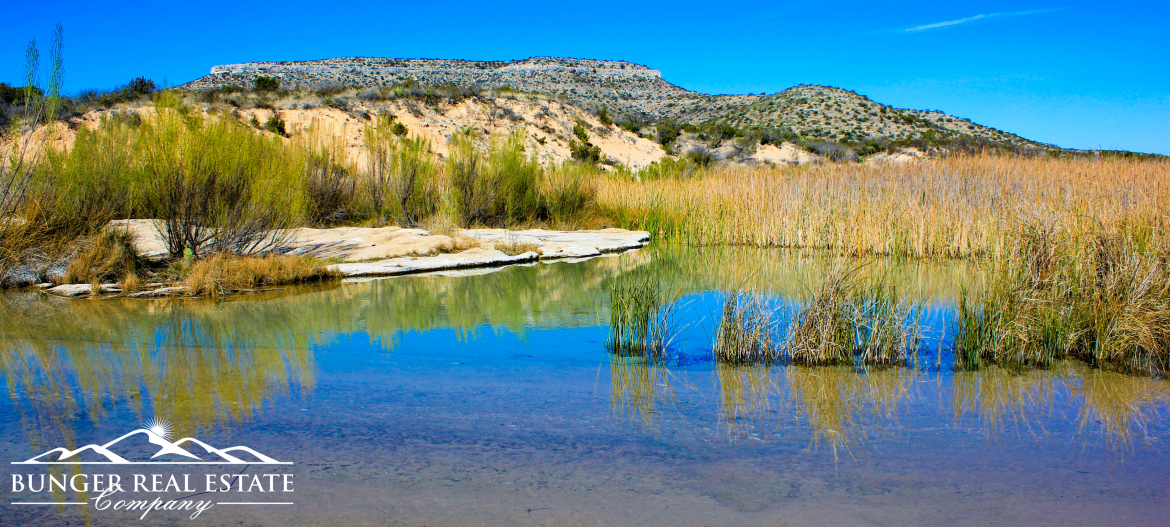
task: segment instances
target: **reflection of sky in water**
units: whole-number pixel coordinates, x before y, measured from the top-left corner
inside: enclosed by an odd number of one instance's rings
[[[1156,524],[1168,509],[1164,440],[1168,391],[1163,381],[1091,370],[1076,364],[1016,374],[995,368],[974,372],[933,371],[935,344],[927,346],[920,370],[725,366],[707,360],[722,295],[690,292],[674,357],[666,362],[613,356],[604,349],[607,281],[629,268],[659,265],[661,274],[696,292],[719,288],[721,271],[707,258],[701,273],[659,253],[655,261],[636,254],[593,262],[517,268],[482,276],[405,278],[227,302],[136,303],[60,301],[5,296],[3,368],[8,388],[0,398],[0,449],[10,460],[25,459],[60,441],[82,444],[111,439],[159,413],[213,443],[245,444],[294,465],[299,480],[296,510],[215,510],[199,520],[210,525],[387,523],[428,524],[647,523],[714,525],[860,523],[1105,523]],[[78,512],[16,510],[0,504],[0,523],[56,524]],[[938,302],[923,313],[924,331],[942,333],[949,312]],[[735,265],[752,265],[750,255],[732,254]],[[119,524],[110,516],[92,515],[96,524]],[[926,273],[913,282],[937,291]]]

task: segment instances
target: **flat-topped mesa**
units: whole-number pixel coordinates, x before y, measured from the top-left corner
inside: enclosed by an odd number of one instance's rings
[[[280,79],[282,87],[292,89],[315,89],[330,85],[357,87],[384,87],[413,81],[423,85],[436,86],[453,86],[466,89],[493,89],[507,87],[517,90],[546,93],[575,90],[587,91],[616,83],[636,91],[661,90],[664,84],[676,90],[680,89],[662,81],[660,72],[641,65],[619,61],[538,57],[514,61],[477,61],[461,60],[370,58],[355,57],[305,61],[279,62],[255,62],[214,66],[209,75],[183,86],[189,89],[212,89],[231,84],[247,85],[261,75]]]
[[[294,74],[301,73],[315,75],[369,74],[377,78],[386,75],[429,75],[442,74],[482,76],[510,72],[550,72],[588,74],[607,76],[661,78],[661,72],[640,65],[623,61],[617,61],[539,57],[513,61],[481,61],[430,59],[354,58],[336,58],[311,61],[254,62],[212,66],[211,74]]]
[[[625,61],[540,57],[519,60],[491,61],[349,57],[309,61],[255,62],[214,66],[210,74],[185,84],[181,88],[195,91],[221,88],[232,85],[249,88],[259,76],[278,78],[282,88],[315,90],[327,87],[384,88],[411,82],[430,87],[453,87],[473,91],[507,88],[517,91],[555,96],[590,110],[607,106],[613,115],[637,115],[700,120],[716,116],[719,112],[715,107],[719,102],[740,105],[755,101],[755,96],[713,96],[689,91],[664,80],[658,70]]]

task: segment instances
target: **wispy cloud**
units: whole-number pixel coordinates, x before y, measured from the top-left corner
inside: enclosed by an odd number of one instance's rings
[[[905,32],[915,32],[949,28],[973,22],[999,18],[1011,18],[1023,16],[1053,12],[1065,9],[1063,6],[1059,8],[1052,8],[1013,12],[1002,12],[986,14],[980,14],[973,16],[959,19],[926,24],[904,29]]]

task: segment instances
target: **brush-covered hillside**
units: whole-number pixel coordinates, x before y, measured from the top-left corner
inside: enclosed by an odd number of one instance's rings
[[[350,89],[365,90],[367,98],[399,97],[429,93],[438,97],[461,98],[489,91],[540,95],[596,113],[604,108],[608,116],[630,128],[665,124],[696,133],[698,127],[724,126],[739,129],[734,135],[757,128],[756,136],[777,138],[797,144],[830,143],[846,145],[866,143],[855,151],[871,152],[878,148],[917,147],[921,149],[989,146],[1013,150],[1053,148],[938,111],[896,109],[847,90],[821,86],[798,86],[773,95],[710,95],[687,90],[664,80],[660,72],[643,65],[621,61],[536,57],[512,61],[477,61],[432,59],[338,58],[310,61],[240,63],[213,67],[210,74],[179,87],[195,92],[247,90],[258,82],[273,81],[285,90],[327,93]]]
[[[899,109],[876,102],[854,92],[836,88],[820,86],[798,86],[779,93],[762,97],[751,103],[731,111],[720,120],[740,128],[767,127],[791,130],[795,135],[810,138],[851,142],[878,139],[893,141],[911,141],[925,139],[952,141],[965,138],[1012,147],[1039,147],[1044,146],[1018,136],[937,111],[909,110]]]

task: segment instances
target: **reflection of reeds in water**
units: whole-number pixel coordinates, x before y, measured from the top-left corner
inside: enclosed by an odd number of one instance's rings
[[[812,446],[818,448],[821,442],[828,442],[836,459],[840,448],[852,453],[867,441],[870,433],[880,431],[883,419],[890,419],[905,401],[916,374],[914,370],[902,368],[888,368],[859,371],[846,367],[819,367],[791,366],[786,369],[786,384],[789,403],[796,417],[803,417],[813,429]]]
[[[1053,370],[1012,371],[996,366],[990,366],[977,372],[969,371],[957,371],[952,379],[953,392],[952,407],[954,420],[958,422],[964,415],[970,414],[978,417],[990,437],[998,435],[1004,431],[1006,421],[1022,424],[1030,430],[1034,424],[1041,424],[1034,414],[1048,414],[1052,407],[1055,384],[1062,376],[1062,372]]]
[[[659,422],[659,414],[663,405],[673,405],[676,399],[669,369],[652,357],[616,354],[610,354],[611,408],[613,412],[637,421],[646,429],[657,429]]]
[[[8,382],[10,391],[25,420],[25,428],[35,450],[48,445],[74,447],[73,425],[80,410],[97,425],[112,406],[124,402],[140,417],[158,417],[170,420],[176,434],[195,435],[202,429],[222,429],[249,419],[264,403],[296,386],[310,390],[313,384],[313,360],[306,344],[284,343],[274,333],[268,341],[257,341],[235,331],[235,326],[222,326],[211,320],[200,320],[180,314],[156,320],[162,326],[144,331],[127,331],[114,340],[101,341],[81,338],[51,341],[40,339],[10,340],[0,350],[0,369]],[[279,319],[267,319],[268,328],[278,333]],[[145,401],[150,401],[153,416],[143,416]],[[236,319],[236,324],[259,323]],[[140,335],[151,335],[148,342]]]
[[[905,401],[916,374],[914,370],[902,368],[887,368],[858,371],[848,367],[836,366],[815,367],[797,366],[740,365],[716,363],[715,376],[718,383],[721,421],[730,437],[749,436],[751,428],[773,409],[789,412],[796,421],[807,421],[813,430],[810,447],[817,448],[823,443],[828,443],[836,458],[840,449],[852,453],[865,444],[871,434],[881,429],[883,420],[891,419]]]
[[[762,418],[771,407],[769,398],[774,386],[772,376],[773,368],[765,365],[739,365],[716,362],[715,373],[719,389],[720,415],[729,437],[745,436],[749,435],[753,420]]]
[[[1079,418],[1079,433],[1086,434],[1098,426],[1107,447],[1114,451],[1131,449],[1137,439],[1144,438],[1150,425],[1160,421],[1170,402],[1170,389],[1165,380],[1146,377],[1139,377],[1092,368],[1079,362],[1059,361],[1050,370],[1009,370],[992,364],[977,371],[959,371],[953,378],[953,413],[956,423],[966,415],[978,416],[990,438],[1002,434],[1010,423],[1016,423],[1035,433],[1044,429],[1044,419],[1052,415],[1057,392],[1064,386],[1077,398],[1073,399]]]
[[[1095,424],[1100,426],[1108,447],[1114,450],[1127,450],[1133,447],[1135,440],[1145,440],[1150,424],[1163,419],[1167,404],[1170,400],[1170,389],[1164,380],[1145,377],[1135,377],[1114,372],[1082,368],[1079,378],[1080,384],[1071,388],[1084,399],[1080,409],[1080,432],[1087,433]]]

